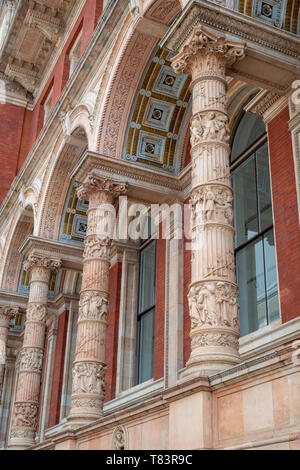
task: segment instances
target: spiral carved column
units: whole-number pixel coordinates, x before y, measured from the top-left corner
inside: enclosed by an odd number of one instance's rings
[[[24,268],[31,271],[31,275],[29,299],[26,311],[26,317],[23,346],[20,352],[20,362],[19,373],[14,410],[13,422],[10,437],[9,448],[23,449],[34,444],[36,431],[39,406],[39,399],[41,378],[43,362],[45,333],[50,274],[60,268],[62,261],[55,259],[51,259],[42,255],[30,254],[27,260],[24,264]]]
[[[226,68],[244,57],[244,44],[234,42],[212,34],[201,27],[196,27],[190,40],[172,60],[172,65],[175,72],[192,74],[192,101],[191,140],[192,174],[191,205],[192,249],[192,279],[188,296],[191,324],[191,353],[184,376],[208,375],[225,369],[239,362],[238,343],[239,334],[238,303],[238,290],[235,274],[233,216],[232,204],[233,194],[230,182],[229,160],[230,150],[229,142],[230,134],[226,100],[227,83],[225,74]]]
[[[71,410],[68,419],[71,426],[75,426],[95,420],[102,416],[103,403],[105,396],[105,376],[106,372],[105,351],[109,296],[108,288],[110,261],[110,250],[114,226],[114,208],[113,204],[116,197],[126,192],[127,184],[116,182],[90,174],[77,192],[79,199],[89,200],[87,231],[85,241],[85,247],[83,255],[83,273],[79,307],[78,324],[75,359],[73,364],[72,379],[72,397]]]
[[[10,320],[18,313],[19,309],[14,307],[2,307],[0,310],[0,405],[1,403],[2,391],[4,378],[6,358],[6,354],[8,334]]]

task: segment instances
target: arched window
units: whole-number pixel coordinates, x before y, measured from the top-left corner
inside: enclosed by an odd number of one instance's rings
[[[240,312],[241,336],[245,335],[269,324],[279,318],[279,308],[277,274],[274,238],[272,204],[267,136],[264,124],[260,117],[245,113],[241,119],[235,134],[232,146],[231,163],[231,175],[234,194],[235,238],[235,250],[237,274],[240,296]]]
[[[144,226],[140,249],[140,253],[138,299],[138,383],[142,383],[153,378],[154,350],[154,336],[155,314],[156,286],[156,239],[153,238],[153,226],[152,219],[148,217]]]

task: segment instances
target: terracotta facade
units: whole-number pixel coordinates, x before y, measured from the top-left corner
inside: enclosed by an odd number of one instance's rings
[[[279,449],[300,450],[300,321],[299,304],[300,84],[298,8],[291,14],[277,5],[267,12],[254,0],[250,11],[243,10],[243,2],[189,0],[43,1],[7,3],[0,8],[0,161],[2,165],[0,176],[0,448],[69,450],[116,449]],[[247,175],[237,190],[239,174]],[[249,328],[241,331],[246,314]],[[256,168],[250,179],[252,161]],[[239,210],[245,194],[245,207]]]

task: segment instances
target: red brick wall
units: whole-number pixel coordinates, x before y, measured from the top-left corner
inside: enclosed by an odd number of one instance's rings
[[[83,53],[88,43],[92,36],[103,7],[103,0],[87,0],[69,37],[57,62],[54,67],[47,83],[45,86],[33,111],[24,110],[23,108],[8,104],[0,105],[0,160],[1,164],[0,185],[0,204],[6,195],[15,176],[22,166],[28,154],[39,134],[43,126],[44,117],[43,104],[53,86],[52,106],[54,106],[67,82],[69,77],[69,68],[70,66],[68,54],[82,28],[82,34],[81,53]]]
[[[52,427],[59,423],[60,411],[62,389],[64,368],[65,351],[67,330],[68,324],[69,312],[65,311],[59,316],[58,323],[58,330],[56,340],[53,374],[51,392],[49,413],[48,428]]]
[[[156,294],[155,317],[155,326],[154,349],[154,381],[164,376],[164,334],[165,312],[165,290],[166,274],[165,270],[166,262],[166,239],[157,239],[156,258]]]
[[[0,203],[2,202],[6,195],[17,172],[18,166],[18,158],[23,130],[24,113],[25,113],[24,108],[9,104],[0,104],[0,157],[1,161],[0,182]]]
[[[107,365],[106,382],[106,392],[105,401],[112,400],[115,396],[116,375],[117,363],[118,341],[119,318],[121,287],[122,263],[117,262],[110,270],[109,279],[109,288],[110,300],[109,307],[108,324],[106,342],[106,361]]]
[[[288,128],[289,112],[287,107],[268,124],[268,132],[270,156],[270,166],[272,186],[273,204],[278,271],[282,321],[286,322],[300,315],[300,239],[295,177],[291,136]]]

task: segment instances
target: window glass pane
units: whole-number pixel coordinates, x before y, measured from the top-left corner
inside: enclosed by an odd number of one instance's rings
[[[264,235],[264,250],[265,260],[266,280],[266,284],[268,307],[269,323],[278,320],[280,317],[279,309],[278,292],[277,278],[276,265],[275,246],[274,241],[274,235],[273,228]]]
[[[257,201],[256,192],[255,163],[253,155],[247,161],[240,165],[232,174],[232,184],[234,192],[234,212],[235,228],[236,232],[235,237],[235,245],[236,247],[247,241],[258,233]]]
[[[156,244],[155,239],[141,251],[140,268],[140,276],[139,299],[139,313],[144,311],[151,307],[155,304],[155,266],[156,248]]]
[[[245,113],[240,122],[236,131],[232,146],[231,159],[232,162],[238,157],[249,147],[261,136],[266,132],[265,126],[263,120],[258,116],[249,113]]]
[[[251,243],[244,248],[237,252],[236,260],[237,268],[237,279],[239,287],[239,297],[240,308],[239,312],[241,328],[241,337],[262,327],[267,324],[265,289],[264,267],[263,254],[262,237]]]
[[[263,146],[258,149],[256,153],[257,180],[259,210],[260,214],[260,230],[262,231],[266,228],[271,226],[273,222],[272,213],[272,204],[271,193],[270,180],[269,167],[268,148],[267,141]]]
[[[154,344],[154,318],[155,310],[153,309],[141,316],[140,321],[140,339],[139,362],[139,384],[150,379],[153,377],[153,366]]]

